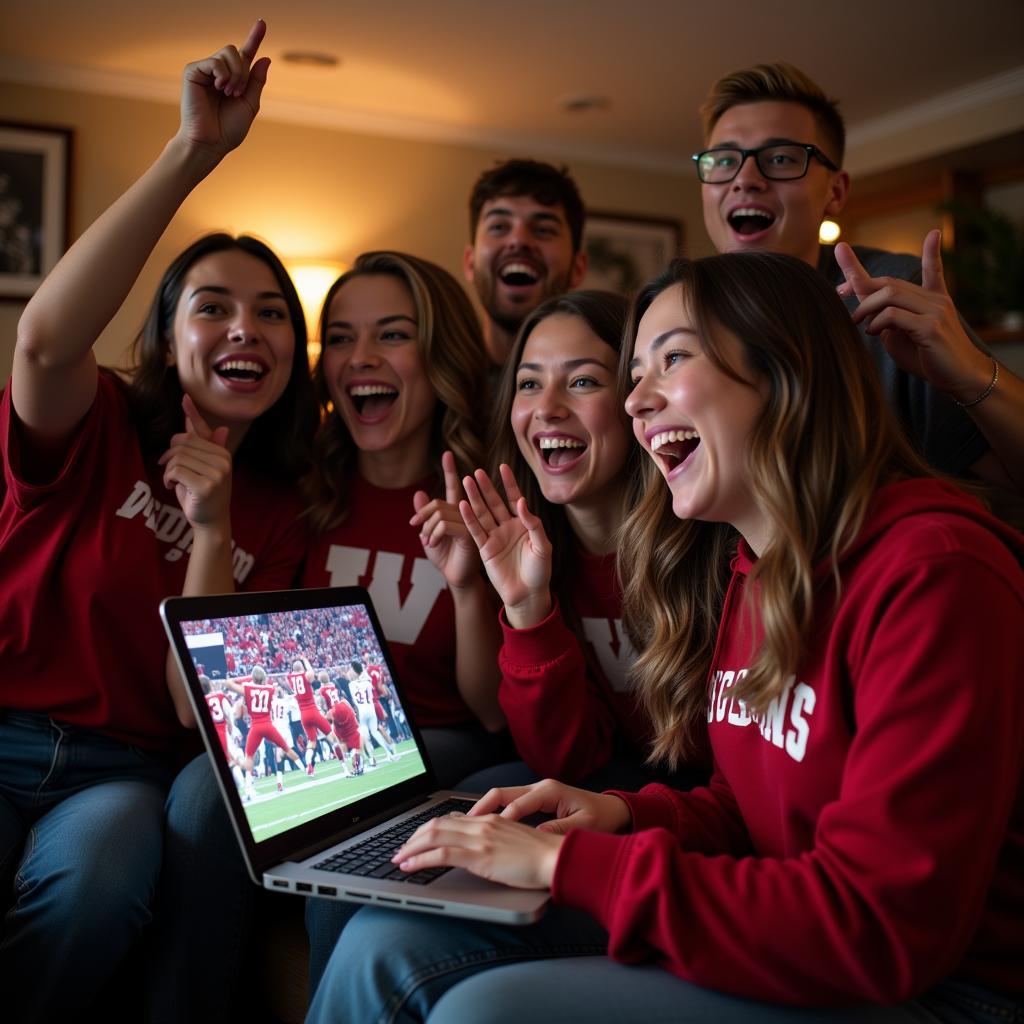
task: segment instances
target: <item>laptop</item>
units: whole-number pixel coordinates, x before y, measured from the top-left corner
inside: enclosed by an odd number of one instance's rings
[[[249,873],[256,883],[274,891],[512,924],[525,924],[540,918],[549,900],[549,891],[519,890],[481,879],[461,869],[434,869],[410,874],[396,871],[389,858],[421,821],[452,810],[467,811],[476,798],[471,794],[438,791],[429,756],[406,700],[369,594],[360,587],[329,588],[165,599],[160,612]],[[312,743],[306,739],[304,719],[318,721]]]

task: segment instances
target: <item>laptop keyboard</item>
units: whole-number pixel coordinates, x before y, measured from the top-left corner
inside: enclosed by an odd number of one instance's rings
[[[418,885],[427,885],[451,869],[447,867],[432,868],[410,873],[401,871],[391,862],[391,858],[397,850],[423,822],[455,811],[464,812],[473,806],[474,801],[451,798],[440,802],[421,812],[403,820],[395,825],[339,852],[314,865],[318,869],[341,873],[406,882]]]

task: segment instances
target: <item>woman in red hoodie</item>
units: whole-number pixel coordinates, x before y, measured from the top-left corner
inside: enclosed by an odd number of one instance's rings
[[[622,548],[626,622],[641,653],[634,676],[657,731],[652,756],[673,764],[706,735],[716,766],[709,786],[683,793],[655,784],[638,793],[592,794],[553,782],[487,793],[469,816],[425,824],[394,858],[406,871],[451,864],[515,886],[550,888],[558,910],[526,930],[404,921],[398,944],[380,914],[358,914],[339,945],[310,1017],[351,1019],[511,1020],[982,1021],[1024,1020],[1023,764],[1024,760],[1024,543],[971,498],[930,474],[886,412],[866,353],[841,304],[811,267],[777,254],[733,254],[676,264],[637,298],[627,404],[636,437],[650,456],[647,492],[624,526]],[[684,627],[709,615],[720,621],[713,645]],[[538,811],[556,816],[535,829],[515,820]],[[724,596],[713,566],[721,559],[732,568]],[[346,964],[345,985],[327,985]]]

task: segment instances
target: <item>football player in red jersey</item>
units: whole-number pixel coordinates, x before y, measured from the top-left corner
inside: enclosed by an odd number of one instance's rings
[[[261,666],[255,665],[250,676],[235,681],[225,680],[225,686],[243,695],[252,723],[246,742],[244,764],[247,782],[247,796],[252,796],[252,779],[253,757],[263,739],[282,749],[285,755],[298,767],[301,763],[295,752],[271,720],[270,709],[276,686],[268,682],[267,674]],[[283,791],[283,780],[279,767],[277,773],[277,792]]]
[[[292,664],[292,671],[288,674],[286,688],[295,696],[300,708],[302,725],[308,740],[305,757],[307,775],[313,776],[313,759],[318,748],[319,734],[329,736],[332,727],[316,704],[315,686],[319,685],[307,660],[303,657],[297,657]]]
[[[359,724],[353,708],[343,696],[339,696],[336,702],[331,706],[329,714],[333,725],[332,733],[334,740],[335,750],[342,765],[343,774],[347,775],[346,756],[350,750],[352,754],[352,775],[361,775],[363,771],[361,752],[365,738],[365,734]]]

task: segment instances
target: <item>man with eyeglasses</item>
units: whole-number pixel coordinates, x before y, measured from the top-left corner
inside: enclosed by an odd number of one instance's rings
[[[1006,490],[1024,493],[1024,382],[997,363],[957,315],[942,278],[939,231],[928,234],[921,259],[862,247],[820,245],[818,236],[821,220],[840,214],[851,186],[848,172],[842,169],[846,131],[837,107],[808,76],[782,61],[737,71],[718,81],[701,107],[706,148],[693,156],[702,189],[705,226],[717,251],[769,250],[788,254],[814,265],[837,286],[874,357],[885,391],[919,450],[938,469],[956,475],[971,473]]]

